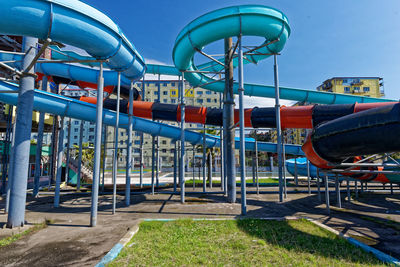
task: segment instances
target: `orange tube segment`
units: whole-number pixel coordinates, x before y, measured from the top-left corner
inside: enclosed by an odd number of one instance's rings
[[[355,103],[354,112],[355,113],[363,111],[368,109],[380,107],[384,106],[393,105],[397,103],[398,102],[379,102],[377,103]]]
[[[207,108],[205,107],[185,106],[185,121],[187,122],[196,123],[205,124],[206,120]],[[177,114],[177,121],[180,122],[181,120],[181,112],[180,105],[178,105]]]
[[[245,127],[252,127],[251,118],[251,114],[253,109],[244,109],[244,121]],[[235,125],[240,126],[239,122],[240,118],[239,109],[235,109],[234,112],[234,121]]]
[[[93,104],[95,104],[96,106],[97,102],[97,98],[95,97],[91,97],[81,96],[79,100],[85,102]]]
[[[134,116],[143,118],[152,119],[152,108],[153,102],[135,101],[134,100],[133,107],[133,114]],[[129,102],[128,104],[128,107],[127,114],[129,110]]]
[[[308,105],[310,106],[300,106],[286,107],[282,107],[280,111],[281,113],[281,126],[283,129],[290,128],[309,128],[307,129],[313,128],[312,123],[312,111],[314,106],[312,105]]]
[[[331,168],[328,164],[328,162],[320,157],[315,151],[313,148],[311,140],[311,135],[308,135],[305,143],[303,144],[302,149],[304,152],[306,156],[310,161],[312,164],[319,168],[322,168],[327,169]]]

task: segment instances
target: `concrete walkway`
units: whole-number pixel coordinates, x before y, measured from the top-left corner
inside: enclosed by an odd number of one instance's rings
[[[111,197],[107,195],[100,195],[99,203],[98,226],[94,228],[88,227],[90,210],[90,194],[77,194],[61,195],[61,208],[53,208],[53,195],[43,195],[37,199],[28,198],[26,218],[28,224],[40,222],[46,219],[53,221],[48,227],[32,235],[22,239],[7,247],[0,248],[0,266],[91,266],[98,262],[131,227],[138,223],[139,219],[148,218],[216,218],[223,217],[240,218],[240,203],[231,204],[225,203],[225,198],[221,195],[216,194],[207,196],[201,193],[202,188],[196,188],[197,194],[191,195],[189,187],[185,204],[180,204],[179,196],[170,194],[163,190],[153,196],[149,194],[138,194],[132,195],[131,207],[124,207],[124,196],[118,196],[118,209],[115,215],[111,214]],[[248,217],[269,217],[302,216],[313,218],[338,230],[363,240],[367,240],[375,247],[395,257],[400,257],[400,231],[363,218],[364,215],[377,219],[389,219],[400,222],[400,194],[391,195],[385,194],[365,194],[356,202],[348,203],[342,198],[344,210],[332,210],[330,216],[326,212],[324,204],[319,203],[316,196],[293,192],[306,189],[303,184],[298,188],[289,188],[290,192],[284,203],[277,203],[278,195],[272,192],[278,188],[262,188],[262,194],[257,194],[248,195]],[[18,231],[18,229],[8,230],[2,229],[3,236]],[[3,213],[0,217],[0,224],[4,225],[8,217]],[[331,197],[333,207],[335,204],[335,196],[332,192]],[[0,209],[4,208],[4,199],[0,203]]]

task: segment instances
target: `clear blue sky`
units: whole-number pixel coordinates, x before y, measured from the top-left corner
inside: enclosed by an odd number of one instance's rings
[[[386,98],[400,99],[400,0],[337,0],[333,1],[323,0],[274,0],[243,1],[227,0],[203,0],[199,1],[183,0],[84,0],[85,3],[92,5],[112,18],[121,28],[129,39],[147,60],[155,60],[168,64],[172,64],[172,50],[176,36],[179,32],[188,22],[205,13],[222,7],[241,4],[262,4],[276,8],[284,12],[289,17],[292,33],[282,54],[279,58],[280,85],[285,86],[309,89],[314,89],[326,79],[335,76],[378,76],[384,78]],[[272,59],[266,59],[257,66],[248,66],[245,70],[245,81],[264,84],[272,84]]]

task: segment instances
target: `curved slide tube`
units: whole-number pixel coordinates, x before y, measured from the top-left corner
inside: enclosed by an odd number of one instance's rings
[[[392,102],[397,100],[369,97],[335,93],[285,87],[280,87],[280,98],[282,99],[313,103],[326,104],[370,103],[383,102]],[[54,75],[69,79],[72,81],[88,81],[86,77],[87,76],[95,83],[95,80],[92,79],[93,75],[88,75],[79,72],[79,66],[67,67],[71,65],[64,64],[48,63],[42,63],[38,70],[50,76]],[[245,94],[251,96],[266,97],[271,98],[275,97],[275,90],[274,86],[253,84],[245,83]],[[181,74],[175,66],[151,64],[147,64],[146,74],[158,74],[165,75],[180,76]],[[82,57],[74,52],[68,51],[63,51],[66,55],[71,54],[71,56],[66,56],[56,53],[52,53],[52,58],[60,60],[65,60]],[[105,72],[105,85],[116,85],[116,74]],[[218,92],[222,92],[224,91],[213,83],[201,87],[209,90]],[[129,80],[122,76],[122,84],[129,85]],[[195,87],[202,84],[200,83],[194,83],[190,83]],[[87,60],[94,59],[89,57],[83,57]],[[84,68],[83,71],[87,72],[90,68]],[[237,84],[235,84],[235,93],[237,93]],[[187,78],[188,73],[186,73],[184,78]],[[0,53],[0,59],[4,56]],[[92,69],[93,73],[98,71]],[[66,66],[56,66],[58,65],[68,65]],[[53,67],[55,70],[53,73]]]
[[[380,103],[345,104],[329,105],[315,105],[301,106],[281,107],[280,111],[281,115],[281,129],[294,128],[310,129],[324,122],[332,120],[351,114],[377,107],[386,106],[392,106],[396,103],[388,102]],[[139,101],[135,101],[133,108],[133,115],[138,117],[156,120],[161,120],[179,122],[181,121],[180,114],[180,105]],[[185,121],[189,123],[197,123],[218,126],[222,126],[222,109],[192,106],[185,106]],[[260,108],[256,107],[251,109],[245,109],[245,127],[262,128],[276,128],[276,114],[274,107],[268,107]],[[115,111],[117,103],[115,99],[104,99],[104,107]],[[97,105],[97,98],[82,96],[79,100]],[[128,113],[128,103],[125,99],[120,102],[120,111],[124,113]],[[239,112],[236,108],[234,121],[236,125],[239,121]]]
[[[244,63],[255,62],[268,57],[268,54],[272,54],[281,52],[290,34],[290,28],[287,17],[280,11],[265,6],[255,5],[245,5],[241,6],[235,6],[216,10],[199,17],[187,25],[179,34],[175,42],[173,53],[174,64],[179,71],[191,71],[185,73],[185,78],[194,86],[198,86],[204,84],[208,84],[201,87],[214,91],[223,92],[226,84],[222,81],[217,81],[208,77],[205,73],[193,72],[199,69],[204,70],[219,71],[224,67],[214,63],[208,63],[209,66],[218,66],[211,69],[204,66],[205,64],[196,67],[194,60],[194,54],[210,43],[229,37],[236,36],[256,36],[265,38],[265,41],[249,60],[245,58]],[[306,90],[280,87],[280,98],[313,103],[332,104],[379,102],[386,100],[341,94],[328,93]],[[244,84],[245,94],[250,96],[271,97],[275,96],[275,90],[273,86],[267,86],[252,84]],[[161,68],[148,66],[147,72],[159,72],[168,68],[164,67]],[[234,88],[234,92],[237,93],[238,85],[236,82]],[[260,53],[265,55],[256,55]]]
[[[28,0],[24,1],[14,0],[3,1],[0,7],[0,12],[2,19],[0,22],[0,32],[4,34],[19,35],[36,37],[45,40],[49,39],[74,46],[85,50],[88,54],[97,59],[108,60],[107,64],[114,70],[122,72],[128,79],[133,80],[139,79],[143,76],[146,66],[143,58],[137,51],[133,45],[129,42],[120,29],[112,20],[102,13],[94,8],[82,2],[73,0]]]
[[[331,168],[336,164],[340,163],[349,158],[357,156],[383,153],[400,151],[400,140],[397,133],[400,131],[400,103],[383,106],[363,111],[338,118],[321,124],[315,127],[311,135],[309,135],[306,142],[303,146],[303,150],[311,162],[315,165],[321,168]]]
[[[81,120],[90,121],[94,122],[96,117],[96,106],[91,104],[39,90],[35,90],[34,103],[34,110],[53,114],[61,116],[65,116]],[[156,136],[163,136],[175,140],[179,140],[181,132],[180,128],[135,117],[133,119],[133,130]],[[185,130],[185,140],[194,145],[199,145],[203,144],[203,134]],[[18,97],[16,93],[0,93],[0,101],[12,105],[16,105]],[[104,113],[103,124],[111,126],[115,126],[115,121],[116,113],[105,109]],[[270,143],[258,142],[258,150],[261,151],[276,153],[276,144]],[[285,145],[286,154],[301,155],[305,155],[299,145]],[[206,147],[218,147],[220,144],[220,139],[217,137],[206,135]],[[0,82],[0,90],[8,90],[11,92],[19,89],[16,85],[4,82]],[[124,114],[120,114],[120,128],[128,128],[128,116]],[[246,150],[255,150],[253,138],[246,138]],[[239,148],[239,139],[236,139],[235,146]]]

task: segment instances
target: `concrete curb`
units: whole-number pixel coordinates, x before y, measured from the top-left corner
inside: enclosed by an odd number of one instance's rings
[[[119,254],[124,247],[132,238],[138,231],[139,229],[139,225],[141,221],[139,221],[137,225],[133,226],[131,230],[123,236],[117,244],[104,256],[100,262],[95,265],[95,267],[103,267],[107,264],[114,260]]]
[[[317,221],[313,219],[308,218],[304,218],[322,228],[339,236],[340,237],[345,239],[350,243],[356,246],[369,253],[375,254],[374,255],[374,256],[383,262],[388,263],[395,266],[400,266],[400,261],[397,259],[389,255],[369,246],[355,239],[332,228]]]

